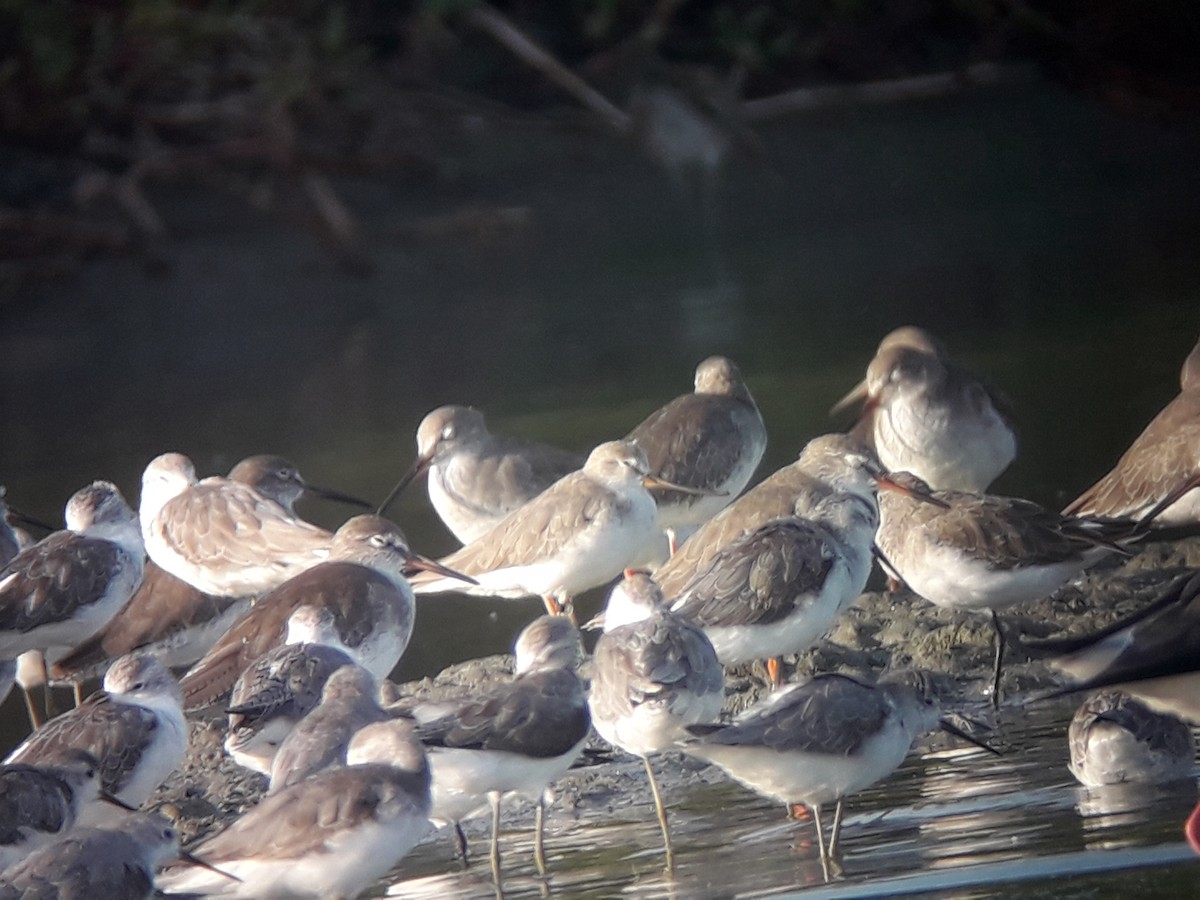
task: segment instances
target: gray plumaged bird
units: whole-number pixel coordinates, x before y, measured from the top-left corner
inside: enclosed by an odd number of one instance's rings
[[[974,375],[949,360],[942,345],[924,329],[907,325],[886,335],[867,369],[866,378],[833,407],[832,414],[861,402],[863,412],[853,432],[870,442],[887,471],[910,471],[937,489],[982,491],[1003,472],[1016,456],[1017,439],[998,396]]]
[[[649,756],[673,748],[686,734],[685,725],[714,721],[720,714],[724,698],[724,673],[713,646],[700,628],[666,608],[660,587],[644,572],[628,571],[611,593],[602,617],[604,630],[595,646],[588,704],[596,731],[610,743],[643,759],[663,839],[667,869],[673,868],[674,859],[668,821],[662,797]]]
[[[766,451],[767,435],[762,416],[737,366],[724,356],[711,356],[700,363],[695,372],[693,392],[679,396],[650,415],[625,437],[645,451],[650,470],[670,482],[710,492],[700,495],[655,489],[651,492],[657,503],[660,526],[667,532],[672,555],[680,541],[734,500],[746,486]]]
[[[286,645],[270,650],[250,665],[239,677],[232,690],[227,711],[229,716],[225,750],[240,765],[269,776],[273,760],[282,742],[300,720],[317,706],[328,677],[342,667],[355,664],[338,636],[332,611],[303,605],[289,616]]]
[[[242,879],[236,882],[195,865],[172,866],[159,877],[160,888],[173,892],[247,898],[277,897],[354,898],[387,874],[430,829],[430,772],[425,753],[413,734],[413,723],[400,718],[365,726],[351,741],[345,766],[320,771],[266,798],[219,833],[202,841],[193,851],[206,862]]]
[[[482,413],[472,407],[442,406],[428,413],[417,428],[417,458],[378,509],[382,516],[409,483],[428,471],[428,494],[435,511],[460,543],[467,544],[489,531],[505,517],[584,464],[583,457],[546,444],[496,436],[488,430]]]
[[[183,717],[179,685],[169,671],[153,657],[125,656],[113,663],[105,677],[103,689],[91,695],[79,706],[48,721],[27,738],[4,761],[44,766],[70,760],[79,749],[88,752],[98,761],[102,789],[131,806],[139,807],[182,761],[187,745],[187,726]]]
[[[1074,714],[1068,730],[1070,756],[1069,769],[1082,784],[1093,787],[1113,784],[1165,782],[1189,777],[1194,766],[1196,746],[1190,729],[1180,718],[1156,712],[1122,691],[1106,689],[1089,696]]]

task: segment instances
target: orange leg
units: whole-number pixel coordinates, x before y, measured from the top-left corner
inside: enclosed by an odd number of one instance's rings
[[[780,657],[771,657],[766,660],[766,666],[772,689],[776,689],[783,685],[782,661]]]

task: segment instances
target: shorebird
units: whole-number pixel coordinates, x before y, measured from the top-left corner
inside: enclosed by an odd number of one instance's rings
[[[872,546],[880,516],[874,492],[839,491],[820,498],[807,510],[805,518],[776,519],[760,527],[746,537],[719,550],[680,590],[672,602],[671,610],[702,628],[725,666],[766,659],[769,677],[775,687],[782,685],[780,657],[805,651],[828,631],[839,614],[861,595],[873,565]]]
[[[440,561],[445,565],[475,578],[478,584],[464,587],[460,581],[431,574],[415,576],[412,581],[416,594],[455,591],[472,595],[511,598],[542,596],[549,613],[571,612],[571,597],[616,577],[629,565],[640,558],[659,536],[655,503],[648,490],[660,486],[700,494],[706,491],[682,487],[651,475],[644,451],[626,440],[600,444],[588,457],[582,470],[568,475],[506,518],[485,534]]]
[[[1022,648],[1037,657],[1050,657],[1050,665],[1067,676],[1073,684],[1064,693],[1104,687],[1118,687],[1160,712],[1178,715],[1195,724],[1200,724],[1200,570],[1193,570],[1172,581],[1159,598],[1138,612],[1098,632],[1087,635],[1039,640],[1021,639]]]
[[[116,487],[108,481],[98,481],[76,492],[67,503],[65,515],[67,530],[56,532],[21,552],[0,571],[0,659],[13,659],[28,651],[40,651],[44,684],[44,665],[102,628],[131,597],[142,579],[144,553],[136,516]],[[29,694],[30,684],[22,678],[30,719],[36,726],[38,718]]]
[[[85,750],[98,760],[102,789],[133,807],[140,806],[182,760],[187,746],[187,728],[182,712],[179,686],[168,670],[152,657],[125,656],[113,663],[105,677],[102,690],[91,695],[79,706],[43,724],[11,753],[3,762],[48,765],[72,758],[75,751]]]
[[[701,495],[654,490],[660,525],[667,533],[672,555],[680,541],[731,502],[745,488],[765,452],[767,437],[764,421],[736,365],[724,356],[711,356],[700,363],[695,371],[694,392],[679,396],[649,416],[625,437],[644,451],[651,471],[674,483],[710,492]]]
[[[863,411],[855,432],[870,441],[884,467],[890,471],[910,471],[935,488],[982,492],[1016,458],[1016,435],[1002,411],[1003,403],[973,375],[949,361],[941,344],[923,329],[909,326],[894,330],[884,338],[869,365],[866,378],[832,408],[833,414],[862,401]]]
[[[604,631],[595,645],[588,705],[596,731],[612,745],[643,758],[663,839],[667,870],[673,869],[673,851],[665,808],[649,756],[671,748],[686,735],[684,725],[713,721],[720,714],[724,697],[724,673],[712,644],[698,627],[666,609],[662,591],[646,572],[626,571],[625,578],[611,592],[603,616]]]
[[[870,498],[883,471],[873,452],[858,440],[844,434],[828,434],[813,439],[803,448],[796,461],[773,473],[703,525],[680,547],[678,553],[656,570],[655,577],[667,598],[676,597],[700,569],[707,567],[719,551],[749,536],[759,528],[774,520],[786,518],[803,518],[819,499],[834,493],[857,493]]]
[[[1004,641],[996,610],[1021,602],[1044,598],[1104,556],[1123,550],[1116,542],[1134,534],[1126,524],[1062,516],[1027,500],[984,494],[933,490],[916,476],[904,472],[891,475],[893,480],[909,489],[908,493],[887,492],[879,497],[881,521],[875,541],[889,569],[920,596],[939,606],[971,612],[988,612],[995,632],[996,649],[992,683],[992,704],[998,704]]]
[[[336,531],[328,560],[297,575],[258,600],[181,680],[187,709],[209,705],[226,696],[241,673],[259,657],[285,642],[288,618],[303,605],[331,611],[341,643],[353,658],[377,678],[386,677],[399,661],[412,634],[416,606],[405,574],[428,569],[452,579],[455,573],[412,552],[402,531],[388,520],[372,515],[353,516]]]
[[[168,667],[186,667],[197,661],[250,605],[250,598],[207,594],[148,561],[140,589],[103,629],[51,666],[52,680],[78,683],[102,674],[112,660],[135,650],[158,656]],[[297,517],[294,504],[306,493],[351,505],[367,507],[366,502],[306,481],[291,462],[276,455],[257,455],[244,458],[229,471],[228,480],[247,486],[282,507],[288,516]]]
[[[210,866],[206,861],[178,849],[177,833],[167,820],[157,815],[134,814],[102,827],[77,829],[65,838],[40,848],[0,875],[0,900],[30,899],[45,900],[146,900],[158,896],[155,889],[155,872],[166,861],[179,857],[201,867]],[[230,875],[209,867],[217,878],[233,881]]]
[[[1132,782],[1164,782],[1189,777],[1195,757],[1195,742],[1188,726],[1177,717],[1153,712],[1145,705],[1119,690],[1104,690],[1090,696],[1076,712],[1069,726],[1070,770],[1081,783],[1089,787]]]
[[[97,759],[83,751],[76,751],[59,764],[40,766],[21,764],[0,765],[0,871],[4,870],[36,849],[65,835],[74,827],[80,813],[86,805],[102,800],[127,808],[123,803],[101,790]]]
[[[812,811],[822,865],[827,874],[837,848],[845,798],[886,777],[900,765],[917,737],[938,727],[996,753],[939,716],[938,708],[925,688],[898,677],[871,685],[843,675],[827,674],[778,690],[727,724],[690,725],[686,729],[694,736],[681,742],[683,751],[714,763],[752,790],[783,802],[792,814],[797,806],[806,806]],[[829,842],[825,842],[820,812],[824,803],[837,801]]]
[[[1199,341],[1186,358],[1181,371],[1181,392],[1150,423],[1119,460],[1113,469],[1068,506],[1063,512],[1075,515],[1094,515],[1138,519],[1169,497],[1177,498],[1153,518],[1153,528],[1200,524],[1200,345]]]
[[[584,686],[574,671],[583,656],[578,630],[563,616],[541,616],[524,629],[516,642],[515,680],[480,691],[458,704],[435,704],[432,717],[420,706],[414,711],[420,724],[417,732],[428,753],[432,774],[432,807],[430,815],[436,824],[452,824],[465,861],[466,843],[458,822],[490,805],[492,813],[490,860],[495,881],[500,882],[499,822],[501,797],[511,793],[537,798],[534,854],[539,873],[545,871],[543,836],[545,790],[549,784],[565,773],[582,749],[590,729]]]
[[[299,721],[317,706],[329,676],[344,666],[354,665],[338,634],[332,612],[326,608],[302,606],[289,616],[286,644],[262,655],[241,674],[233,687],[228,708],[228,732],[224,745],[231,758],[243,766],[270,776],[272,764],[280,745]]]
[[[265,592],[328,557],[331,534],[290,514],[283,506],[244,483],[215,475],[198,482],[192,461],[180,453],[165,453],[148,463],[143,476],[139,514],[147,553],[156,564],[202,592],[223,597],[245,597]]]
[[[429,830],[430,776],[429,764],[408,720],[395,719],[366,726],[353,737],[347,755],[347,765],[319,772],[267,797],[222,831],[200,843],[193,851],[208,863],[242,879],[238,883],[194,866],[170,867],[159,879],[160,887],[167,891],[250,898],[275,897],[356,897],[392,869]]]
[[[274,793],[320,770],[344,762],[351,739],[361,728],[389,717],[378,705],[376,681],[367,670],[352,664],[335,671],[325,683],[319,704],[297,723],[280,745],[271,766],[269,793]]]
[[[472,407],[442,406],[428,413],[419,425],[416,438],[417,458],[377,511],[382,516],[407,485],[427,470],[429,498],[442,521],[461,543],[466,544],[488,532],[505,517],[562,478],[582,467],[584,460],[580,456],[549,445],[494,436],[488,431],[482,413]]]

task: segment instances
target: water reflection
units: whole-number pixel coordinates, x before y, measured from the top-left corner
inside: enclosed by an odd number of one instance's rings
[[[673,877],[662,872],[659,835],[646,799],[632,793],[628,801],[642,806],[609,811],[608,804],[625,802],[624,794],[590,807],[585,790],[573,812],[553,807],[548,820],[547,849],[550,878],[545,883],[534,877],[528,833],[507,828],[501,836],[506,865],[504,896],[638,897],[765,896],[796,891],[803,897],[850,896],[863,891],[911,890],[952,891],[938,896],[976,896],[966,885],[1027,880],[1056,879],[1112,869],[1104,884],[1117,894],[1140,877],[1134,866],[1189,867],[1200,875],[1200,863],[1180,851],[1182,823],[1196,797],[1193,783],[1116,792],[1079,789],[1066,769],[1063,749],[1070,708],[1051,704],[1005,714],[1005,740],[1016,749],[1002,757],[940,749],[914,754],[894,776],[849,800],[842,838],[842,874],[827,885],[818,858],[811,822],[787,821],[783,809],[703,769],[705,783],[669,790],[677,861]],[[486,864],[458,872],[447,839],[428,842],[410,856],[391,890],[406,896],[493,897]]]

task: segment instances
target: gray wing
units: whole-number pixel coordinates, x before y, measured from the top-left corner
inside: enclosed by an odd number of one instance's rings
[[[280,745],[272,763],[270,791],[274,793],[312,774],[337,764],[345,764],[348,744],[355,733],[368,724],[384,720],[387,716],[372,702],[365,702],[348,707],[341,704],[318,706],[298,723]]]
[[[745,403],[726,396],[688,394],[677,398],[651,415],[631,431],[626,439],[636,443],[645,452],[651,471],[669,481],[697,488],[716,489],[723,485],[740,459],[743,438],[738,419],[749,411]],[[676,492],[655,489],[654,496],[684,497]]]
[[[786,618],[800,605],[820,593],[835,560],[826,531],[809,523],[792,519],[768,523],[743,539],[718,551],[679,592],[671,607],[674,612],[703,626],[765,625]]]
[[[723,693],[724,675],[712,645],[700,630],[686,621],[670,614],[659,614],[637,623],[619,627],[601,636],[596,644],[593,661],[593,678],[590,701],[601,719],[615,719],[644,704],[656,704],[669,709],[679,697]]]
[[[560,669],[530,673],[510,684],[497,687],[482,698],[465,703],[452,713],[417,727],[418,738],[426,745],[452,748],[507,751],[539,758],[559,756],[572,748],[586,736],[590,722],[582,688],[575,673]]]
[[[491,517],[502,517],[522,506],[569,474],[580,469],[584,462],[582,457],[549,445],[493,437],[479,454],[463,459],[455,465],[448,467],[442,477],[442,487],[461,503]]]
[[[37,730],[10,755],[7,761],[39,765],[71,762],[74,758],[70,750],[86,750],[99,761],[102,788],[116,795],[124,788],[128,778],[153,740],[159,725],[153,713],[136,705],[114,702],[104,691],[93,693],[78,707],[51,720]]]
[[[63,839],[40,848],[4,872],[0,879],[0,900],[15,898],[27,900],[134,900],[153,897],[154,889],[152,874],[140,859],[141,854],[126,834],[112,829],[80,829]]]
[[[129,564],[127,555],[114,543],[63,531],[55,533],[19,554],[0,573],[0,630],[26,632],[43,625],[65,620],[76,610],[103,599],[116,572]]]
[[[250,726],[260,721],[280,716],[298,719],[306,715],[318,705],[325,682],[338,668],[355,663],[346,653],[338,649],[318,644],[289,644],[269,651],[249,666],[234,686],[227,711],[232,716],[231,729]]]
[[[703,741],[712,744],[761,746],[779,750],[838,756],[850,756],[859,751],[865,741],[882,728],[891,708],[881,691],[842,675],[826,675],[783,690],[762,706],[753,708],[728,726],[687,726],[692,733],[705,735]]]
[[[603,515],[615,501],[613,493],[577,471],[561,480],[533,500],[508,515],[489,532],[441,561],[444,565],[466,574],[475,574],[528,563],[556,553],[586,525]],[[410,580],[414,586],[429,580],[437,580],[443,576],[424,577],[420,573]]]
[[[0,845],[11,845],[23,841],[23,829],[31,828],[44,833],[57,833],[70,826],[74,819],[72,807],[72,790],[62,779],[30,765],[13,764],[0,767]]]
[[[269,560],[285,569],[296,563],[309,564],[313,558],[326,556],[332,537],[329,532],[289,515],[279,504],[265,498],[248,486],[221,478],[209,483],[207,479],[169,503],[154,523],[160,537],[184,558],[204,561],[208,564],[239,568],[261,567]]]
[[[267,860],[298,859],[325,851],[326,843],[342,831],[372,819],[382,806],[399,804],[417,814],[428,814],[428,786],[424,791],[414,790],[402,773],[392,767],[380,765],[357,765],[323,771],[267,797],[223,831],[204,841],[191,852],[208,862],[218,865],[224,861],[255,857]]]

